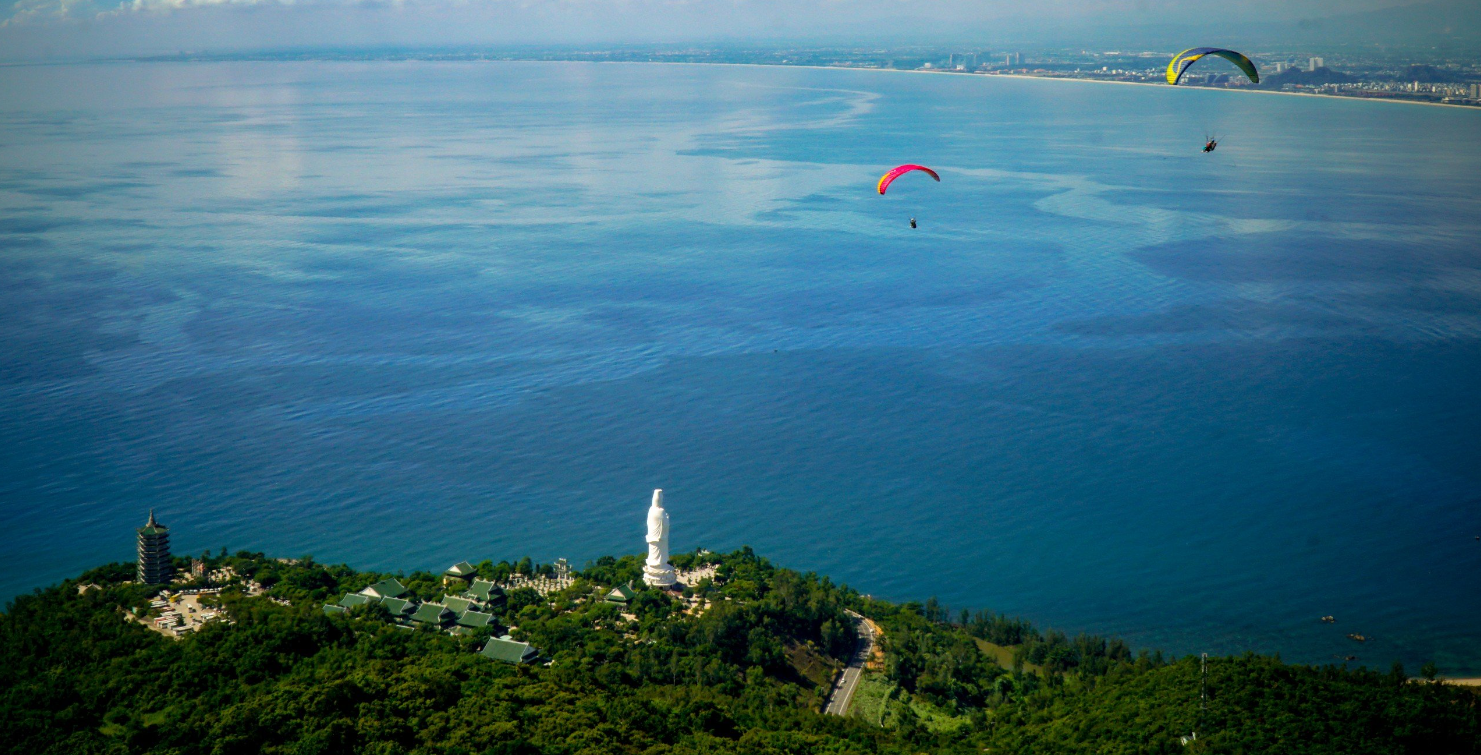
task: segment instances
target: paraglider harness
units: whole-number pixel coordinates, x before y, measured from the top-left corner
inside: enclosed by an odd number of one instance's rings
[[[1217,135],[1212,135],[1210,136],[1206,136],[1206,143],[1203,149],[1203,153],[1209,153],[1215,150],[1218,145]]]
[[[914,229],[915,228],[917,228],[917,222],[916,220],[913,216],[910,220],[910,227]]]

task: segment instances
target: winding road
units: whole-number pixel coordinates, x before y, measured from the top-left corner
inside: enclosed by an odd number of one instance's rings
[[[854,654],[846,667],[836,680],[830,693],[829,701],[825,708],[825,714],[842,716],[847,714],[856,688],[862,676],[863,669],[873,651],[875,639],[872,627],[860,614],[852,611],[847,612],[855,621],[855,627],[858,635]]]

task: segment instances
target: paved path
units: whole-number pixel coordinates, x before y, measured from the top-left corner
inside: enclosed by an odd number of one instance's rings
[[[847,714],[856,688],[861,678],[864,666],[872,653],[875,639],[873,630],[868,622],[864,621],[862,616],[852,611],[847,611],[855,621],[855,625],[858,636],[854,654],[846,667],[835,683],[830,693],[829,701],[825,709],[826,714],[843,716]]]

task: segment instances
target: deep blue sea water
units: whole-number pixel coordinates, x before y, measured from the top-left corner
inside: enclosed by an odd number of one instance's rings
[[[440,569],[457,560],[638,553],[650,489],[667,489],[676,548],[753,546],[779,563],[824,573],[874,595],[1017,613],[1049,627],[1116,635],[1177,653],[1263,651],[1318,664],[1351,652],[1375,667],[1435,660],[1447,674],[1481,673],[1481,231],[1481,111],[1159,87],[856,71],[652,65],[368,63],[131,64],[0,68],[0,599],[133,554],[133,531],[154,506],[180,552],[245,548],[387,570]],[[940,185],[916,173],[879,198],[876,177],[907,160],[940,169]],[[1208,131],[1223,137],[1216,154],[1198,152]]]

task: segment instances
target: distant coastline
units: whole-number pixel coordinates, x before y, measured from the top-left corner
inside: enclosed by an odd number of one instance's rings
[[[1214,91],[1321,98],[1363,102],[1379,102],[1395,104],[1414,105],[1454,108],[1477,111],[1481,109],[1475,106],[1451,103],[1428,102],[1382,97],[1355,97],[1343,95],[1306,92],[1291,92],[1276,90],[1243,88],[1192,87],[1201,91]],[[1037,76],[1029,74],[978,74],[988,76],[996,76],[1025,79],[1075,81],[1091,83],[1159,87],[1168,86],[1163,84],[1144,82],[1107,80],[1065,76]],[[931,73],[928,71],[904,71],[908,73]]]
[[[587,63],[725,66],[842,71],[867,71],[887,73],[929,75],[950,75],[975,78],[1003,78],[1077,82],[1099,84],[1163,87],[1168,85],[1151,82],[1109,80],[1069,76],[1044,76],[1028,74],[976,73],[959,71],[906,69],[854,66],[797,65],[768,63],[665,61],[607,61],[511,59],[487,62],[564,62]],[[1244,88],[1200,87],[1184,87],[1201,91],[1209,91],[1308,97],[1359,102],[1372,102],[1452,108],[1481,112],[1481,107],[1461,104],[1432,102],[1382,97],[1354,97],[1342,95]]]
[[[574,57],[478,57],[427,55],[389,55],[381,57],[347,57],[330,54],[311,54],[288,56],[261,54],[237,55],[130,58],[92,61],[105,62],[282,62],[309,61],[340,62],[368,62],[551,63],[629,64],[692,66],[716,66],[882,72],[891,73],[1065,81],[1105,84],[1163,87],[1168,85],[1158,82],[1114,80],[1068,75],[1040,75],[1025,73],[1007,73],[960,71],[944,69],[908,69],[877,66],[823,65],[807,63],[745,62],[733,61],[596,59]],[[1432,106],[1481,111],[1481,105],[1425,101],[1392,97],[1363,97],[1315,92],[1301,92],[1241,87],[1212,87],[1184,86],[1202,91],[1234,92],[1320,98],[1350,101]],[[35,65],[27,62],[0,65]]]

